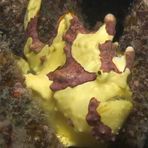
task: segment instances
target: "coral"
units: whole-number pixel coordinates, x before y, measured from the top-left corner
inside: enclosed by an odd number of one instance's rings
[[[26,0],[4,0],[0,1],[0,29],[7,37],[7,41],[9,41],[9,48],[16,54],[22,54],[21,49],[23,48],[25,41],[25,34],[23,24],[24,15],[25,13],[28,1]]]
[[[126,123],[121,131],[117,141],[113,146],[113,148],[115,147],[126,148],[124,147],[137,148],[146,148],[148,147],[147,143],[148,139],[147,140],[148,130],[148,92],[147,94],[148,82],[147,80],[148,76],[148,58],[147,60],[148,52],[147,48],[148,46],[148,30],[147,26],[148,22],[148,5],[147,7],[148,2],[141,0],[135,0],[134,4],[132,6],[131,12],[126,18],[125,24],[124,33],[120,40],[120,44],[122,48],[124,48],[128,45],[130,45],[134,47],[135,48],[135,52],[136,60],[132,71],[132,75],[131,80],[129,84],[133,93],[133,99],[135,108],[134,109],[128,119]]]
[[[133,64],[134,56],[134,49],[131,47],[127,47],[124,53],[117,52],[118,44],[112,42],[115,32],[116,18],[111,14],[106,15],[104,19],[104,23],[98,30],[91,32],[86,29],[75,15],[71,13],[67,13],[60,18],[57,26],[57,30],[54,36],[52,36],[47,44],[40,40],[37,29],[38,16],[42,0],[34,1],[36,0],[30,0],[28,5],[24,23],[28,38],[24,50],[25,59],[17,58],[18,63],[25,77],[25,81],[28,88],[32,89],[33,93],[42,99],[42,106],[49,115],[49,122],[56,132],[57,136],[65,146],[79,146],[102,145],[99,140],[94,139],[101,139],[105,141],[115,140],[115,138],[127,117],[132,109],[133,105],[132,106],[131,92],[127,83],[127,79]],[[99,102],[93,110],[91,109],[92,103],[92,98]],[[95,121],[93,123],[93,116]]]

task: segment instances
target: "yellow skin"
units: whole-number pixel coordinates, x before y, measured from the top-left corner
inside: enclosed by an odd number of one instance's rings
[[[66,43],[62,38],[63,36],[69,28],[70,24],[70,20],[74,17],[70,12],[62,17],[59,23],[58,28],[57,34],[53,41],[51,45],[45,45],[40,52],[36,53],[29,48],[32,43],[32,39],[33,38],[29,37],[24,48],[24,53],[26,60],[21,58],[17,60],[20,67],[25,77],[25,82],[27,87],[32,89],[34,94],[37,94],[42,100],[42,106],[49,115],[49,122],[51,126],[55,129],[57,136],[65,146],[89,146],[98,145],[102,146],[103,145],[94,139],[90,133],[92,128],[87,124],[86,118],[88,111],[88,106],[91,98],[95,97],[100,103],[98,107],[97,106],[97,111],[101,118],[101,121],[106,125],[111,128],[113,134],[117,134],[130,112],[133,107],[131,97],[131,92],[128,86],[127,82],[127,78],[130,73],[129,69],[125,67],[126,65],[126,60],[125,55],[120,55],[111,59],[121,73],[117,73],[113,71],[108,72],[104,72],[100,69],[101,65],[101,61],[99,56],[100,52],[98,49],[98,45],[104,43],[108,40],[112,40],[113,36],[108,34],[106,30],[106,25],[105,23],[94,33],[85,34],[79,33],[73,43],[72,48],[72,55],[77,62],[87,71],[96,73],[97,75],[96,80],[84,83],[73,88],[69,87],[65,88],[65,89],[53,92],[50,88],[52,82],[47,76],[48,73],[53,71],[59,67],[59,66],[63,66],[66,60],[64,49]],[[30,0],[24,22],[25,27],[26,29],[32,17],[33,18],[36,16],[40,8],[41,0]],[[46,60],[43,64],[40,59],[42,56],[46,56]],[[97,74],[98,71],[101,71],[101,75]],[[72,127],[69,122],[69,120],[73,125]],[[130,46],[127,50],[132,49]],[[29,72],[33,70],[33,73]]]

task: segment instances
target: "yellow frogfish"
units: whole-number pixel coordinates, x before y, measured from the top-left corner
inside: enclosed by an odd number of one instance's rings
[[[115,34],[116,18],[111,14],[107,14],[104,19],[104,23],[95,31],[88,31],[73,13],[66,13],[59,19],[55,36],[51,43],[47,44],[40,41],[37,30],[38,16],[42,0],[30,0],[28,6],[24,21],[24,25],[28,38],[24,48],[24,54],[25,58],[20,58],[16,60],[25,78],[25,85],[32,90],[33,95],[37,96],[41,101],[41,107],[47,112],[49,124],[53,127],[58,138],[66,147],[71,146],[85,146],[92,147],[98,146],[102,147],[107,141],[114,141],[118,133],[133,107],[132,98],[132,93],[128,85],[127,81],[134,59],[134,49],[130,46],[126,48],[125,52],[118,51],[118,43],[112,41]]]

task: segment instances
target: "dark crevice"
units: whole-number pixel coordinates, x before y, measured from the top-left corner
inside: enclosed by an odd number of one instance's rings
[[[88,24],[90,28],[94,27],[97,22],[102,21],[103,21],[105,15],[109,13],[110,13],[114,14],[117,19],[116,31],[115,40],[119,40],[119,39],[123,32],[124,27],[124,23],[125,17],[129,14],[130,8],[134,0],[82,0],[80,4],[81,10],[85,20]]]

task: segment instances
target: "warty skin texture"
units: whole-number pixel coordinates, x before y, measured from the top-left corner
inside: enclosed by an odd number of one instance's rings
[[[124,54],[116,51],[118,44],[112,42],[115,33],[116,18],[111,14],[105,15],[104,23],[97,31],[91,32],[86,30],[75,15],[71,13],[64,14],[59,20],[57,27],[56,35],[50,44],[46,44],[40,41],[37,32],[37,24],[38,14],[40,9],[41,1],[30,0],[26,14],[24,24],[26,31],[28,35],[28,39],[24,48],[24,54],[26,59],[18,58],[17,61],[25,77],[26,86],[32,90],[34,95],[41,99],[43,109],[46,110],[49,115],[49,122],[56,132],[57,136],[65,146],[87,146],[98,145],[102,146],[101,140],[108,141],[114,140],[133,107],[132,103],[131,94],[132,94],[128,86],[127,79],[131,69],[134,57],[134,51],[132,47],[127,47]],[[92,97],[97,102],[98,102],[95,109],[91,103]],[[94,134],[94,128],[96,132]]]

